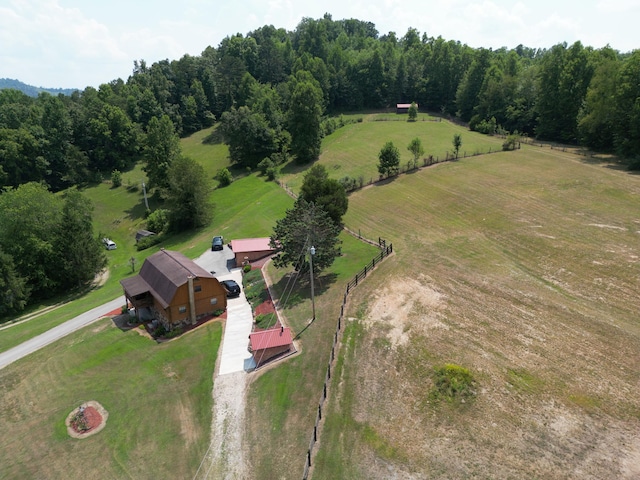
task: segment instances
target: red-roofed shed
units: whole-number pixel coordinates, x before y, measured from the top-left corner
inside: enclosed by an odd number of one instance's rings
[[[407,104],[398,103],[396,106],[396,113],[399,114],[408,113],[410,106],[411,108],[411,103]],[[417,103],[416,106],[417,107],[418,107]]]
[[[234,253],[236,266],[238,267],[242,266],[245,262],[251,262],[265,257],[275,253],[275,250],[271,248],[269,244],[271,238],[267,237],[262,238],[255,238],[232,240],[230,243],[230,247]]]
[[[293,351],[293,343],[290,329],[283,326],[266,330],[254,332],[249,335],[250,343],[250,347],[256,366],[256,368],[266,363],[273,358]]]

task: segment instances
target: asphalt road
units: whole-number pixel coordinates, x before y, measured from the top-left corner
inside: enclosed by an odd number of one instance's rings
[[[20,359],[57,340],[77,330],[98,320],[112,311],[121,307],[125,302],[124,295],[109,302],[84,313],[37,336],[0,354],[0,369]]]
[[[51,329],[0,354],[0,369],[79,329],[96,321],[125,304],[125,299],[123,295],[107,303],[93,309]],[[194,261],[206,270],[212,272],[217,276],[228,274],[235,265],[233,251],[225,244],[223,251],[207,251]]]

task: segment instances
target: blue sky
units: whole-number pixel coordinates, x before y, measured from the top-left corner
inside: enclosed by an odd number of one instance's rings
[[[331,14],[334,20],[350,18],[373,22],[381,35],[393,31],[400,37],[411,27],[431,36],[460,41],[474,47],[499,48],[503,46],[512,48],[520,44],[531,47],[547,48],[565,41],[570,44],[579,40],[585,45],[600,48],[607,45],[624,52],[640,48],[640,0],[539,0],[535,1],[479,0],[310,0],[304,1],[282,0],[180,0],[0,0],[0,77],[14,78],[35,86],[70,88],[96,87],[117,78],[128,79],[135,59],[145,59],[149,64],[162,59],[176,60],[185,54],[198,55],[209,45],[216,47],[224,37],[237,33],[245,34],[266,24],[293,30],[303,17],[319,18],[325,13]]]

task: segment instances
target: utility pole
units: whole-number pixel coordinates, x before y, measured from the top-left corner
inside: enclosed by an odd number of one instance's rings
[[[142,184],[144,199],[147,212],[149,209],[149,208],[146,191],[146,187],[144,182],[142,182]]]
[[[311,245],[310,250],[310,281],[311,289],[312,311],[312,322],[315,321],[316,316],[315,313],[315,308],[314,287],[313,264],[313,257],[315,254],[315,247]]]

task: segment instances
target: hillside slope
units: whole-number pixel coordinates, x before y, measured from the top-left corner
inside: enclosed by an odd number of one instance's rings
[[[498,153],[441,165],[399,178],[386,185],[367,188],[352,195],[345,223],[367,235],[380,235],[394,242],[396,255],[356,290],[350,304],[351,320],[343,342],[343,362],[333,377],[333,392],[312,478],[347,478],[637,478],[640,473],[640,373],[640,328],[637,322],[640,234],[640,217],[636,206],[640,188],[639,177],[599,164],[589,164],[557,150],[525,149],[512,153]],[[464,402],[435,401],[433,368],[450,362],[470,369],[475,379],[475,398]]]

